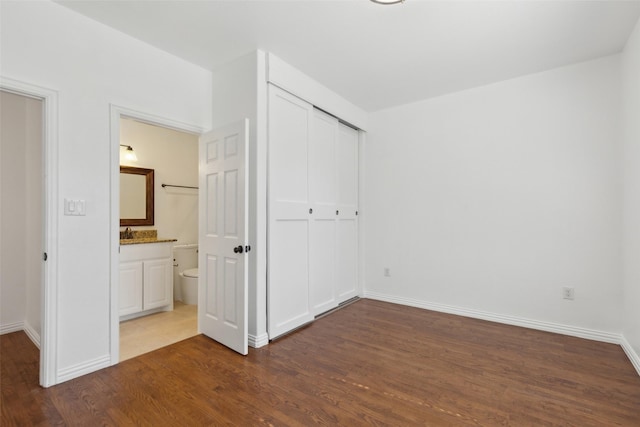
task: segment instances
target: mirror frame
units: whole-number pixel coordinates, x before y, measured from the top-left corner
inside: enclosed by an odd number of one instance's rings
[[[128,166],[120,166],[120,173],[143,175],[145,176],[146,188],[146,218],[120,218],[120,226],[154,225],[154,170],[152,169],[140,168]]]

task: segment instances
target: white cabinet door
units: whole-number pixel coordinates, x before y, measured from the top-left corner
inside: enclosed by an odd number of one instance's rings
[[[143,261],[144,269],[143,309],[146,310],[166,306],[172,303],[172,289],[173,265],[171,259]]]
[[[313,320],[313,314],[310,308],[309,297],[309,219],[313,211],[310,205],[308,189],[308,143],[313,107],[309,104],[292,95],[273,86],[269,86],[268,169],[269,186],[268,221],[268,331],[271,339]]]
[[[358,290],[358,157],[359,136],[357,131],[340,123],[336,148],[337,170],[337,204],[336,209],[339,213],[336,226],[336,290],[338,302],[343,302],[358,295]]]
[[[310,205],[314,212],[310,216],[309,259],[309,286],[311,310],[314,317],[337,306],[335,281],[336,233],[337,203],[336,144],[338,136],[338,120],[322,111],[314,109],[308,144],[309,186]]]
[[[119,272],[119,315],[121,316],[139,312],[143,310],[143,265],[140,260],[135,262],[124,262],[120,263]]]

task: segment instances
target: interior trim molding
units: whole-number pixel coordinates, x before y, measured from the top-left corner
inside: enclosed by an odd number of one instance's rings
[[[57,374],[58,383],[64,382],[98,370],[104,368],[111,366],[111,359],[110,354],[107,354],[98,358],[65,368],[59,370]]]
[[[0,325],[0,335],[2,335],[15,332],[24,330],[24,323],[25,322],[21,321],[20,322],[16,322],[4,324]]]
[[[608,332],[595,330],[555,323],[535,320],[513,316],[497,314],[483,311],[447,305],[409,298],[400,297],[374,292],[365,292],[364,296],[367,298],[436,311],[505,324],[533,329],[581,338],[615,344],[622,344],[622,335],[617,333]]]
[[[248,334],[248,345],[252,347],[253,348],[259,348],[269,344],[269,337],[267,333],[263,333],[263,334],[256,335]]]
[[[624,335],[622,335],[620,344],[622,348],[636,370],[639,376],[640,374],[640,356],[634,349],[628,341]]]
[[[24,331],[29,338],[40,351],[41,346],[40,345],[40,334],[36,332],[34,328],[27,322],[25,322],[24,325]]]

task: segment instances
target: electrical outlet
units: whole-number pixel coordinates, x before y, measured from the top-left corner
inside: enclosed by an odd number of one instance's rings
[[[389,277],[391,276],[390,273],[390,268],[386,267],[384,269],[384,275],[385,277]]]
[[[563,287],[562,290],[563,299],[572,300],[574,300],[575,293],[575,289],[572,287]]]

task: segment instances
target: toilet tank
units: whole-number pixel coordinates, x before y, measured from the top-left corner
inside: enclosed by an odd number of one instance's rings
[[[187,269],[198,267],[198,243],[193,243],[191,244],[185,244],[175,245],[173,248],[173,255],[174,263],[173,261],[174,289],[174,297],[178,300],[182,300],[182,297],[180,287],[180,278],[179,273]]]

